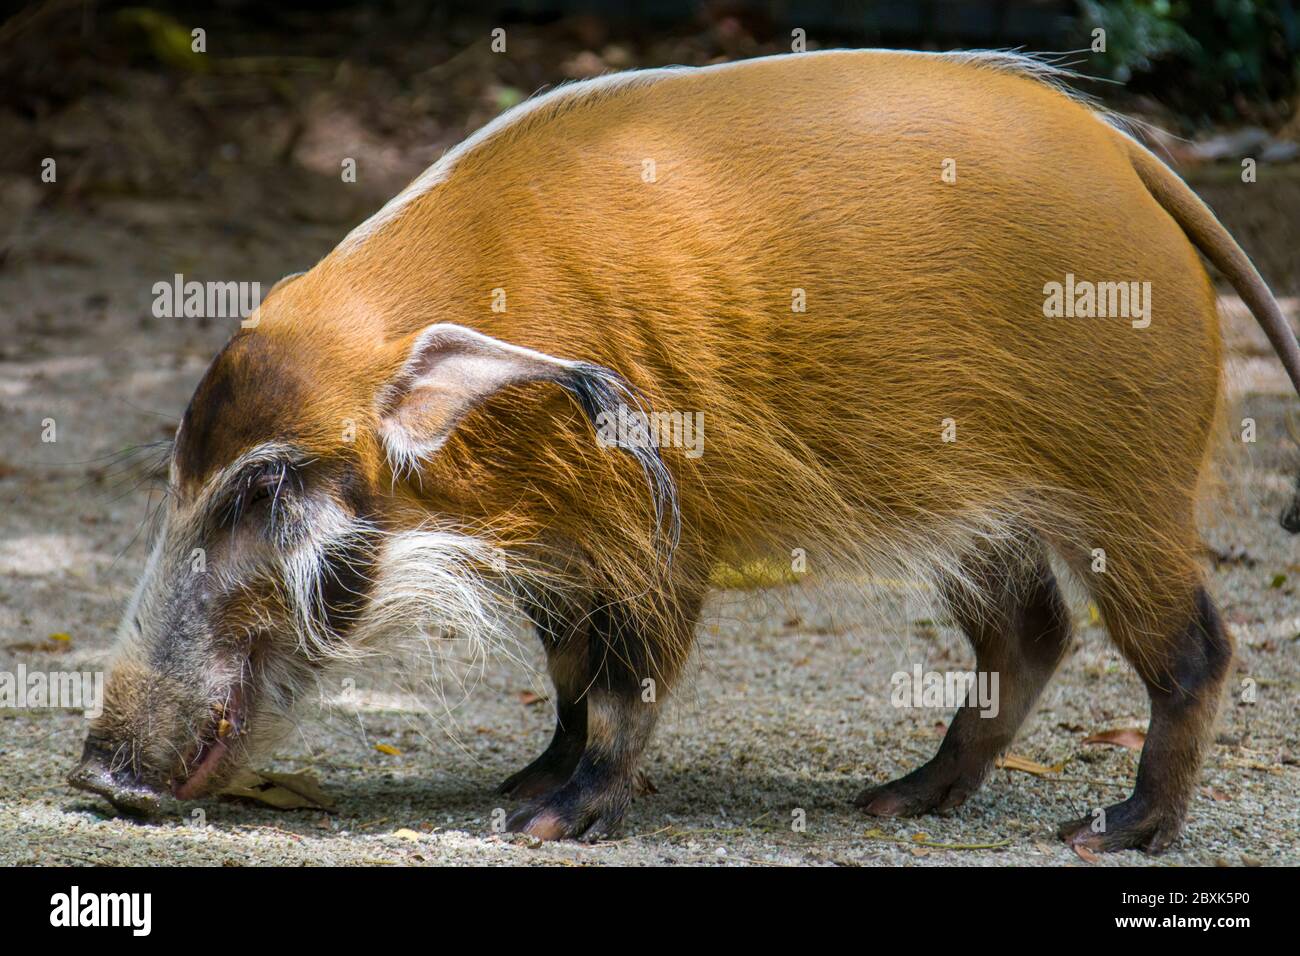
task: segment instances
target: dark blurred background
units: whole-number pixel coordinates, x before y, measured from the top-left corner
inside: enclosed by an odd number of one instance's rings
[[[1291,270],[1272,260],[1295,249],[1295,235],[1277,209],[1300,208],[1292,172],[1262,182],[1251,205],[1216,195],[1218,180],[1238,184],[1240,157],[1250,155],[1280,170],[1300,153],[1300,118],[1296,116],[1300,21],[1294,0],[784,0],[517,0],[479,3],[219,0],[207,3],[124,3],[89,0],[44,0],[11,9],[0,27],[0,265],[13,246],[11,224],[46,209],[140,215],[126,200],[195,202],[195,215],[238,233],[256,220],[318,227],[320,251],[454,143],[498,113],[550,84],[633,67],[704,63],[789,51],[793,30],[804,30],[808,47],[1019,48],[1036,52],[1077,52],[1062,59],[1093,80],[1080,84],[1088,93],[1153,124],[1156,146],[1223,212],[1274,280],[1295,288]],[[59,182],[48,189],[35,176],[46,156],[59,159]],[[339,189],[341,156],[358,160],[357,183]],[[506,29],[506,54],[490,50],[490,32]],[[204,30],[205,53],[192,50],[195,28]],[[1105,30],[1105,52],[1091,50],[1098,28]]]

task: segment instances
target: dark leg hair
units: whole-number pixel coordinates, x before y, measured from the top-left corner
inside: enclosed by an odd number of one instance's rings
[[[978,789],[998,756],[1006,750],[1069,646],[1071,630],[1069,613],[1043,551],[1035,542],[1025,545],[1034,550],[1027,560],[1021,551],[1013,556],[1005,551],[980,553],[965,564],[966,581],[948,580],[942,590],[944,600],[975,649],[978,673],[998,673],[998,708],[995,716],[982,716],[979,704],[968,704],[958,709],[934,758],[916,770],[894,781],[866,788],[855,801],[870,814],[881,816],[910,816],[956,808]]]
[[[1186,619],[1164,646],[1153,648],[1137,643],[1117,625],[1107,624],[1120,633],[1117,642],[1146,685],[1151,703],[1151,720],[1140,760],[1133,794],[1127,799],[1084,818],[1063,824],[1058,834],[1070,844],[1103,851],[1137,847],[1156,854],[1169,846],[1181,832],[1203,760],[1211,739],[1225,679],[1229,673],[1234,652],[1232,642],[1203,586],[1197,586],[1189,598]],[[1121,613],[1112,604],[1111,615]]]
[[[569,779],[577,765],[587,743],[587,702],[585,694],[591,681],[589,661],[588,624],[570,612],[566,614],[556,609],[559,602],[534,601],[528,608],[528,613],[536,628],[547,653],[548,669],[555,691],[556,727],[551,742],[542,754],[524,768],[505,780],[498,788],[498,793],[520,799],[533,798],[552,791]]]
[[[658,633],[629,615],[623,605],[599,603],[588,619],[586,705],[586,745],[567,780],[556,789],[527,803],[509,818],[508,828],[548,839],[577,838],[596,840],[616,833],[632,798],[638,761],[650,737],[660,708],[675,684],[690,645],[700,604],[698,596],[671,600],[662,615],[656,615]]]

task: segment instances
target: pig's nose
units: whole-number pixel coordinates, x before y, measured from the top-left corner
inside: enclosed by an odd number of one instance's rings
[[[145,785],[131,767],[124,767],[116,770],[112,769],[112,752],[104,743],[93,738],[88,738],[84,747],[81,762],[68,778],[69,784],[76,788],[103,796],[121,811],[137,813],[153,813],[158,811],[160,802],[158,794]]]

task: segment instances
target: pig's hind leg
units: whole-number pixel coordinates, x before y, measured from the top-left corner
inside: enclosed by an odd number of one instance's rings
[[[996,713],[975,701],[958,708],[936,755],[927,763],[899,779],[864,789],[855,802],[868,813],[877,816],[911,816],[954,809],[978,789],[997,758],[1009,745],[1070,644],[1071,618],[1043,549],[1031,538],[1014,555],[1003,549],[974,557],[965,564],[964,580],[948,580],[941,589],[947,607],[975,649],[978,673],[998,675]]]
[[[1058,833],[1067,843],[1097,851],[1137,848],[1155,854],[1169,847],[1182,831],[1202,763],[1213,738],[1213,727],[1234,654],[1233,642],[1200,580],[1187,584],[1180,613],[1168,612],[1160,625],[1165,634],[1155,637],[1133,624],[1144,616],[1123,589],[1098,587],[1093,590],[1111,635],[1145,683],[1150,699],[1151,719],[1139,762],[1133,794],[1128,799],[1061,826]],[[1169,581],[1182,569],[1156,566]]]
[[[634,794],[638,764],[657,719],[659,710],[676,682],[690,645],[700,601],[673,601],[673,610],[659,619],[656,631],[630,619],[619,605],[600,601],[589,617],[585,689],[586,723],[585,746],[570,775],[559,787],[527,803],[508,818],[508,829],[549,840],[575,838],[593,841],[613,835],[619,828]]]

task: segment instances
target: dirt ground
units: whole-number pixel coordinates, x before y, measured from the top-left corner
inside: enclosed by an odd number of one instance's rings
[[[360,687],[359,699],[312,712],[267,767],[315,774],[337,810],[275,811],[243,802],[205,801],[194,814],[138,824],[63,783],[81,746],[86,719],[66,711],[0,708],[0,864],[731,864],[1088,865],[1054,840],[1054,824],[1125,796],[1137,765],[1135,750],[1082,743],[1101,730],[1145,726],[1148,711],[1140,685],[1081,606],[1077,648],[1050,687],[1014,753],[1056,770],[1042,775],[1000,768],[967,805],[947,817],[886,822],[862,817],[850,803],[860,785],[896,776],[930,757],[948,713],[891,707],[889,675],[921,658],[934,670],[974,666],[958,633],[933,621],[926,594],[904,587],[827,587],[813,576],[805,584],[761,593],[720,592],[705,613],[694,680],[663,721],[644,766],[655,791],[637,799],[623,839],[599,845],[544,845],[493,833],[494,785],[534,756],[550,736],[550,711],[520,693],[544,690],[530,644],[525,665],[492,660],[439,719],[426,718],[424,702]],[[143,456],[120,451],[170,436],[190,392],[229,326],[150,317],[151,284],[176,272],[271,281],[312,262],[346,231],[351,207],[322,222],[203,212],[180,201],[123,197],[74,208],[34,206],[8,224],[0,287],[0,670],[97,670],[145,552]],[[1207,560],[1215,593],[1239,644],[1238,671],[1186,834],[1173,851],[1153,861],[1133,851],[1107,856],[1094,865],[1298,863],[1300,760],[1294,702],[1300,687],[1300,554],[1276,521],[1297,455],[1282,422],[1296,401],[1261,334],[1234,298],[1221,301],[1231,354],[1229,382],[1235,401],[1259,422],[1259,442],[1223,451],[1226,498],[1207,515],[1206,541],[1227,560]],[[40,441],[47,418],[57,422],[57,442]],[[1250,679],[1257,702],[1239,700]]]
[[[859,787],[905,773],[933,755],[949,712],[890,706],[890,675],[921,659],[933,671],[974,667],[962,637],[943,623],[924,592],[907,585],[832,585],[817,578],[764,592],[718,592],[706,608],[692,682],[669,706],[644,764],[653,791],[638,797],[622,839],[594,846],[535,843],[493,832],[505,804],[493,787],[540,752],[553,728],[537,651],[522,634],[520,661],[492,660],[438,702],[391,691],[385,674],[359,676],[356,694],[323,700],[263,769],[312,773],[335,805],[332,813],[212,799],[142,825],[66,785],[88,722],[76,712],[0,707],[0,864],[416,864],[1095,865],[1299,863],[1300,803],[1300,544],[1277,526],[1300,455],[1283,423],[1297,401],[1262,334],[1233,296],[1222,299],[1234,420],[1256,418],[1258,442],[1223,441],[1223,493],[1203,522],[1213,591],[1238,642],[1238,669],[1185,837],[1162,858],[1125,851],[1088,864],[1054,839],[1055,825],[1126,796],[1137,765],[1136,750],[1083,742],[1103,731],[1146,726],[1144,690],[1079,602],[1077,643],[1013,750],[1049,773],[999,769],[965,806],[944,818],[881,822],[852,808]],[[18,107],[1,102],[0,219],[0,672],[101,670],[121,611],[146,554],[150,444],[170,437],[192,390],[232,323],[152,317],[153,283],[172,278],[270,283],[313,263],[428,162],[511,103],[550,83],[638,65],[707,62],[768,52],[733,21],[643,42],[609,35],[590,18],[547,30],[511,29],[510,56],[491,55],[476,28],[433,30],[373,22],[362,8],[326,29],[316,13],[274,38],[241,35],[242,25],[212,14],[213,62],[153,64],[139,23],[48,30],[56,57],[27,35],[6,54]],[[1299,289],[1300,167],[1267,168],[1248,189],[1231,163],[1201,170],[1195,183],[1258,263],[1295,322]],[[44,156],[59,158],[57,189],[35,177]],[[357,183],[341,183],[340,157],[359,157]],[[48,418],[55,420],[57,441],[41,441]]]

